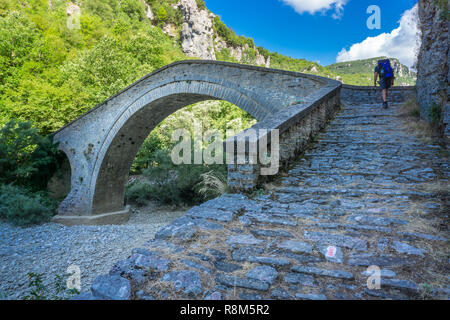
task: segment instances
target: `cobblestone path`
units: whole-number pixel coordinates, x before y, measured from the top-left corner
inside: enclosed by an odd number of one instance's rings
[[[272,183],[268,194],[250,199],[242,195],[225,195],[194,208],[157,233],[155,239],[142,248],[137,248],[127,260],[118,262],[108,275],[99,277],[93,284],[91,293],[83,294],[80,298],[189,299],[395,299],[450,298],[448,225],[449,175],[448,154],[437,145],[427,145],[403,128],[404,120],[398,116],[398,104],[385,111],[376,104],[345,107],[285,176]],[[366,284],[378,267],[381,274],[380,289]]]

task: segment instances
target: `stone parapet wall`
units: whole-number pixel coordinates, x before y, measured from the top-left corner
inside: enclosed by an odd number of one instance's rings
[[[371,86],[361,86],[343,85],[341,91],[341,98],[343,103],[351,105],[360,104],[371,104],[382,103],[382,96],[380,87],[375,88]],[[389,89],[388,101],[395,103],[403,102],[407,100],[409,96],[416,94],[416,90],[414,86],[405,86],[403,87],[393,87]]]
[[[295,105],[290,107],[271,119],[257,123],[250,129],[267,129],[269,133],[274,129],[279,129],[279,167],[278,172],[287,168],[298,155],[303,152],[308,144],[315,135],[326,126],[327,122],[333,118],[340,105],[340,86],[331,86],[322,89],[318,92],[314,94],[315,101],[311,103]],[[248,192],[254,189],[262,182],[271,179],[274,175],[265,175],[261,174],[261,168],[268,167],[258,163],[248,163],[249,155],[247,152],[244,156],[247,162],[243,164],[228,165],[228,185],[236,192]],[[271,136],[258,135],[257,141],[252,141],[244,130],[244,132],[231,139],[235,139],[235,146],[234,150],[237,150],[237,142],[241,139],[246,139],[247,146],[251,143],[258,143],[260,139],[265,138],[270,142]],[[269,150],[273,148],[273,144],[271,142]],[[317,95],[322,95],[322,97],[317,99]],[[249,146],[245,151],[248,152]]]
[[[332,119],[340,107],[342,103],[348,105],[373,104],[381,103],[381,90],[368,86],[358,86],[342,85],[342,87],[329,85],[316,92],[307,98],[314,102],[303,104],[295,105],[285,109],[277,115],[254,125],[251,129],[279,129],[279,156],[280,170],[287,168],[297,156],[303,152],[310,141],[319,131],[325,127],[328,121]],[[243,164],[228,165],[228,185],[236,192],[250,192],[263,182],[269,180],[271,176],[261,176],[261,164],[247,162]],[[415,87],[392,87],[389,92],[390,102],[400,103],[404,102],[411,96],[416,94]],[[250,142],[257,143],[257,141],[251,141],[245,131],[231,139],[236,139],[235,151],[238,139],[246,139],[248,145]],[[246,160],[249,154],[245,154]],[[249,148],[245,149],[248,153]]]

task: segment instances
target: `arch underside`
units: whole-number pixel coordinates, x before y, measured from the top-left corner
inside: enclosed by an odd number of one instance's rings
[[[188,93],[175,94],[164,97],[150,103],[132,115],[120,129],[115,136],[106,153],[101,165],[96,182],[92,206],[92,213],[96,214],[119,211],[124,208],[125,186],[128,180],[130,169],[135,158],[141,146],[152,130],[167,117],[186,106],[206,100],[221,100],[215,97],[205,95]]]

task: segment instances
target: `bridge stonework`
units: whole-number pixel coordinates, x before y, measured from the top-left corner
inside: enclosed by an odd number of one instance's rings
[[[375,88],[372,86],[361,86],[343,85],[341,89],[341,94],[342,102],[344,103],[356,105],[361,104],[365,104],[382,103],[382,98],[379,87]],[[393,87],[389,90],[389,94],[388,98],[390,103],[400,103],[406,101],[408,97],[414,94],[416,90],[414,86],[406,86],[402,87]]]
[[[250,129],[275,128],[279,130],[279,159],[280,169],[287,168],[291,163],[305,148],[311,140],[326,124],[334,115],[340,106],[340,97],[338,88],[325,88],[316,93],[323,96],[310,103],[293,106],[288,110],[287,114],[282,112],[269,121],[264,121],[257,124]],[[274,176],[265,176],[261,174],[261,165],[257,164],[251,165],[247,163],[245,164],[236,164],[228,166],[228,184],[234,191],[240,191],[249,192],[262,182]],[[242,134],[237,136],[237,140],[242,136],[247,137],[245,130]]]
[[[257,143],[261,139],[267,139],[270,144],[271,132],[275,129],[279,130],[279,145],[280,165],[285,167],[303,150],[312,137],[322,129],[340,107],[342,83],[327,78],[286,71],[214,61],[201,61],[191,60],[173,63],[144,77],[57,131],[54,137],[70,162],[71,178],[70,192],[60,205],[54,221],[68,225],[81,224],[112,224],[125,222],[129,216],[128,208],[124,206],[124,194],[130,168],[140,147],[150,132],[166,117],[187,105],[206,100],[226,100],[246,111],[259,121],[250,129],[267,129],[268,135],[258,135],[253,142]],[[236,191],[248,191],[256,187],[265,177],[261,175],[262,164],[244,163],[229,166],[228,183]],[[342,89],[343,103],[362,96],[366,93],[354,87]],[[246,130],[232,138],[232,143],[252,143]],[[396,99],[403,100],[403,95],[398,94]]]

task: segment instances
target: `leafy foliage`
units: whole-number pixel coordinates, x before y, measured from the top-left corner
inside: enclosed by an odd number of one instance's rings
[[[206,192],[202,189],[203,174],[214,174],[218,176],[226,176],[227,165],[192,165],[188,164],[174,165],[172,161],[168,150],[159,150],[155,156],[153,165],[142,172],[148,181],[137,181],[127,187],[126,193],[127,201],[132,202],[138,205],[144,205],[150,200],[152,200],[167,204],[178,205],[188,204],[191,205],[198,204],[214,195],[215,193]]]
[[[200,10],[204,10],[207,9],[206,6],[205,1],[203,0],[196,0],[196,3],[197,5]]]
[[[277,69],[281,69],[285,70],[305,73],[318,75],[335,79],[337,75],[332,72],[325,67],[321,66],[317,63],[308,61],[304,59],[296,59],[289,57],[276,53],[271,53],[270,55],[271,67]]]
[[[231,54],[230,50],[227,48],[223,48],[222,50],[218,51],[216,51],[216,59],[219,61],[225,61],[229,62],[238,63],[239,61],[234,58]]]
[[[55,212],[56,203],[48,198],[44,191],[48,181],[54,173],[58,169],[62,156],[57,149],[57,145],[53,143],[52,138],[48,136],[44,137],[37,133],[37,129],[33,128],[29,122],[17,122],[11,119],[0,131],[0,219],[8,221],[16,225],[25,226],[48,221]]]
[[[43,284],[42,275],[34,273],[29,273],[27,274],[29,281],[30,293],[31,294],[23,299],[28,300],[45,300],[45,288]]]
[[[183,21],[182,17],[181,12],[173,7],[178,1],[176,0],[153,0],[149,1],[151,9],[153,10],[155,18],[154,23],[161,27],[165,23],[170,23],[174,25],[180,29]]]
[[[448,1],[446,0],[434,0],[435,5],[437,6],[440,11],[440,18],[446,21],[448,21],[450,18],[450,11],[448,8]]]
[[[247,45],[251,48],[255,47],[253,39],[240,36],[236,35],[236,34],[233,30],[229,28],[221,21],[220,17],[216,16],[214,19],[213,28],[216,34],[222,38],[225,42],[231,46],[236,47],[243,47]]]
[[[271,55],[270,51],[262,47],[257,47],[258,52],[262,55],[263,55],[266,60],[269,56],[270,58],[270,53]]]
[[[442,123],[442,117],[443,119],[442,110],[442,106],[436,103],[434,103],[429,110],[429,119],[431,120],[431,124],[435,127],[439,127]]]
[[[47,181],[57,169],[62,156],[57,149],[57,145],[53,143],[51,136],[43,137],[34,129],[29,122],[17,122],[11,119],[4,127],[0,129],[0,183],[13,183],[37,190],[41,190],[45,189]]]
[[[2,3],[0,19],[0,126],[5,124],[10,118],[17,118],[23,121],[33,121],[41,133],[47,134],[54,131],[146,74],[171,62],[185,58],[179,46],[174,46],[173,41],[158,28],[153,27],[148,19],[144,19],[145,7],[141,0],[118,1],[89,0],[81,3],[80,29],[67,29],[66,2],[61,0],[53,1],[27,1]]]
[[[171,115],[155,128],[143,144],[135,159],[132,169],[132,173],[140,173],[145,169],[154,166],[155,163],[162,163],[155,158],[158,154],[159,150],[171,150],[174,144],[171,139],[173,132],[177,129],[182,128],[188,130],[193,136],[194,130],[194,123],[201,124],[203,133],[211,130],[218,131],[224,139],[228,130],[237,133],[255,124],[256,120],[250,115],[241,109],[226,101],[207,101],[185,107]]]
[[[50,200],[41,193],[32,193],[25,189],[9,184],[11,185],[0,185],[0,219],[10,222],[15,225],[20,226],[26,226],[47,222],[54,214],[56,208],[56,204]]]
[[[29,290],[29,295],[27,295],[22,299],[27,300],[65,300],[71,297],[80,293],[77,289],[67,289],[64,282],[63,276],[56,274],[54,283],[55,291],[55,295],[51,295],[48,288],[44,284],[42,279],[43,275],[38,273],[28,273],[27,275],[29,280],[28,284]]]

